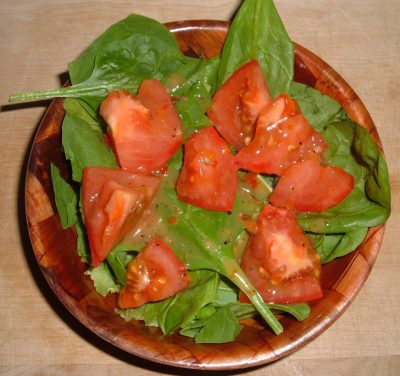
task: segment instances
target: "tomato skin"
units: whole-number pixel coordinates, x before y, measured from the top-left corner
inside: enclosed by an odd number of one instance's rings
[[[125,90],[111,92],[102,103],[100,107],[100,113],[108,125],[108,131],[119,163],[122,168],[134,172],[146,173],[161,167],[172,157],[181,144],[183,139],[182,126],[178,115],[166,90],[158,80],[152,79],[143,81],[136,97]],[[157,149],[155,154],[155,144]]]
[[[270,100],[270,95],[265,81],[264,76],[258,61],[253,59],[241,67],[231,75],[219,89],[213,98],[211,106],[207,113],[208,116],[224,139],[237,150],[245,146],[253,136],[255,123],[258,116],[261,111],[267,104]]]
[[[234,161],[234,157],[226,143],[218,134],[214,127],[206,127],[191,136],[185,143],[184,156],[184,162],[178,180],[176,187],[179,199],[190,204],[195,205],[208,210],[229,211],[233,209],[236,194],[237,184],[237,167]]]
[[[120,292],[118,302],[118,306],[123,309],[137,307],[149,302],[162,300],[167,298],[188,287],[191,278],[186,274],[187,270],[184,265],[170,248],[163,242],[157,239],[148,244],[129,264],[127,270],[127,283]]]
[[[285,209],[276,208],[270,205],[266,205],[258,218],[255,233],[251,235],[248,245],[243,255],[241,263],[242,268],[266,303],[284,304],[309,301],[320,298],[323,294],[319,279],[321,268],[318,255],[313,248],[310,241],[297,223],[293,214]],[[239,301],[248,302],[247,298],[241,292]]]
[[[267,105],[260,114],[257,121],[255,135],[253,139],[249,144],[239,151],[236,156],[236,160],[240,168],[246,170],[257,173],[261,173],[272,174],[280,176],[292,164],[305,159],[318,159],[320,154],[328,147],[321,134],[312,128],[304,116],[301,114],[296,102],[286,94],[281,94]]]
[[[161,180],[157,177],[131,173],[120,169],[97,167],[86,167],[83,172],[82,193],[82,206],[85,225],[87,231],[91,254],[92,265],[97,266],[104,260],[115,245],[119,241],[134,227],[140,218],[141,214],[154,197],[160,185]]]
[[[303,212],[321,212],[326,210],[335,205],[339,204],[354,188],[354,177],[339,167],[331,166],[322,166],[317,160],[307,160],[300,163],[290,166],[279,180],[274,190],[269,198],[269,202],[273,205]]]

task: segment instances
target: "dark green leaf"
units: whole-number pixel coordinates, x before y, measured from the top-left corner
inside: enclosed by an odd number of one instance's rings
[[[108,254],[106,259],[118,282],[123,287],[126,283],[126,266],[125,261],[126,257],[126,253],[124,252],[116,251],[114,250]]]
[[[207,61],[202,59],[194,60],[192,70],[183,72],[176,72],[171,79],[175,84],[170,90],[170,94],[177,99],[174,104],[181,118],[184,132],[184,138],[187,139],[193,132],[211,124],[211,122],[205,114],[211,102],[212,96],[216,89],[216,84],[217,72],[219,61],[219,57]],[[191,66],[188,63],[185,67]]]
[[[129,244],[123,243],[119,243],[121,244],[117,244],[113,249],[112,252],[123,253],[127,254],[127,252],[133,253],[131,252],[137,252],[141,250],[139,249],[135,249]],[[126,259],[125,264],[126,265],[128,261],[132,258]]]
[[[219,56],[206,60],[201,58],[197,59],[187,59],[185,64],[183,65],[174,72],[166,79],[165,84],[171,96],[178,98],[188,95],[192,90],[195,85],[201,84],[211,97],[217,91],[217,77],[220,60]]]
[[[161,327],[165,319],[165,316],[168,311],[168,307],[172,304],[176,297],[176,295],[172,296],[173,297],[156,302],[147,303],[145,306],[144,315],[144,321],[146,326],[154,326]]]
[[[205,88],[202,83],[198,82],[192,88],[187,95],[180,98],[174,104],[176,109],[180,116],[183,126],[184,140],[191,136],[190,135],[204,127],[211,125],[211,122],[205,114],[211,102],[211,97],[209,92]]]
[[[218,78],[219,80],[219,86],[237,69],[249,60],[254,58],[258,60],[263,70],[269,90],[273,97],[283,92],[288,92],[290,84],[293,78],[294,68],[294,47],[277,12],[272,0],[245,0],[236,15],[228,32],[226,40],[222,52]]]
[[[180,327],[184,326],[195,318],[198,312],[205,306],[211,302],[215,301],[219,282],[218,275],[214,272],[203,270],[191,272],[192,281],[188,288],[169,298],[159,302],[147,303],[144,307],[144,312],[142,307],[131,309],[117,311],[126,319],[135,319],[142,314],[136,311],[143,312],[143,318],[147,326],[159,326],[165,334],[170,334]]]
[[[216,311],[217,309],[214,303],[211,303],[201,308],[195,317],[195,320],[203,320],[207,319],[213,315]]]
[[[348,116],[340,104],[328,96],[324,95],[317,90],[297,82],[292,82],[289,91],[289,95],[296,100],[299,105],[302,112],[313,127],[319,131],[323,131],[328,124],[339,121],[348,120]]]
[[[213,320],[225,319],[223,317],[218,315],[222,309],[231,311],[236,320],[231,321],[232,317],[229,314],[228,323],[224,323],[228,328],[229,336],[234,336],[235,321],[250,318],[255,318],[259,316],[259,314],[252,304],[239,303],[237,300],[226,305],[211,304],[203,308],[199,313],[194,320],[189,323],[182,328],[179,333],[182,335],[195,338],[198,343],[197,336],[201,331],[208,336],[203,338],[204,342],[209,343],[220,343],[225,337],[223,336],[219,337],[219,330],[211,326],[217,323]],[[289,314],[298,320],[302,321],[308,318],[310,313],[310,306],[306,303],[298,303],[294,304],[268,304],[268,306],[274,313],[281,314]],[[204,333],[206,330],[215,331],[214,333]],[[222,328],[222,320],[220,323],[220,328]],[[204,328],[208,326],[205,330]]]
[[[92,263],[91,262],[90,250],[89,247],[87,237],[84,224],[83,223],[81,216],[80,215],[75,225],[75,227],[77,235],[77,252],[80,257],[81,257],[82,261],[87,263],[88,264]]]
[[[258,316],[258,312],[257,312],[252,304],[240,303],[240,302],[236,300],[236,301],[231,303],[230,306],[232,311],[235,315],[238,320],[246,319],[249,318],[254,318]],[[270,309],[273,305],[269,305]]]
[[[57,209],[60,219],[63,230],[73,225],[77,222],[77,203],[78,201],[76,192],[72,188],[62,177],[59,170],[55,165],[51,164],[51,178],[55,197],[55,201]]]
[[[196,320],[194,320],[182,328],[180,329],[179,334],[183,336],[194,338],[200,331],[203,328],[209,317],[207,317],[202,319]],[[216,312],[215,308],[213,314]]]
[[[83,168],[89,166],[118,167],[111,149],[107,145],[104,140],[103,132],[99,124],[90,118],[78,102],[72,99],[66,101],[68,111],[65,116],[62,127],[62,142],[66,158],[71,161],[73,175],[72,176],[73,180],[80,182],[82,179]],[[71,108],[74,108],[73,116],[71,113]]]
[[[316,250],[320,256],[321,260],[321,263],[326,263],[334,259],[345,255],[351,252],[357,248],[362,242],[364,240],[368,230],[368,228],[360,228],[360,229],[346,233],[340,234],[308,234],[312,241]]]
[[[366,129],[349,120],[328,125],[322,133],[329,146],[325,158],[328,164],[341,167],[355,177],[355,188],[341,203],[322,213],[305,213],[297,215],[299,222],[304,230],[315,233],[337,234],[351,232],[379,225],[385,222],[390,213],[390,188],[387,167],[384,158]]]
[[[231,281],[222,276],[221,279],[218,289],[218,293],[216,301],[216,303],[220,306],[221,306],[238,301],[238,294],[239,290],[238,290],[237,286],[233,285]]]
[[[233,341],[242,329],[242,325],[241,325],[232,311],[229,305],[225,305],[218,310],[206,321],[204,325],[195,337],[196,343],[224,343],[228,342]]]
[[[310,307],[307,303],[298,303],[294,304],[270,304],[269,306],[272,311],[276,313],[287,313],[291,315],[297,319],[297,320],[302,321],[308,318],[311,312]]]
[[[291,315],[300,321],[304,320],[309,316],[310,312],[310,306],[306,303],[298,303],[294,304],[268,304],[269,308],[275,313],[287,313]],[[247,318],[255,317],[259,314],[257,312],[251,304],[247,304],[237,302],[230,304],[232,311],[239,320]]]
[[[193,319],[201,308],[215,300],[219,281],[218,275],[214,272],[205,270],[200,270],[191,273],[192,279],[191,285],[186,289],[176,295],[176,298],[164,316],[164,321],[160,326],[163,331],[167,334],[174,332],[178,328],[193,320]]]
[[[68,98],[64,102],[64,108],[68,114],[76,118],[80,119],[87,124],[96,131],[103,130],[102,126],[106,124],[99,122],[99,117],[88,104],[85,100]]]
[[[78,59],[69,64],[69,70],[71,81],[74,85],[88,80],[93,73],[96,65],[99,54],[110,49],[114,49],[113,46],[122,46],[121,50],[117,52],[117,56],[123,55],[126,51],[124,50],[132,43],[127,43],[133,38],[137,38],[146,37],[155,40],[157,45],[162,45],[162,51],[167,50],[179,50],[175,39],[166,27],[160,23],[152,19],[140,15],[132,14],[126,18],[116,23],[110,27],[91,44]]]
[[[84,98],[95,113],[102,99],[112,90],[125,89],[135,94],[140,84],[144,79],[155,78],[161,80],[165,79],[175,71],[192,59],[183,56],[174,37],[164,25],[152,19],[142,16],[133,14],[112,26],[92,44],[81,57],[69,65],[70,78],[74,86],[51,90],[14,95],[10,97],[10,101],[29,100],[41,98],[62,97]]]

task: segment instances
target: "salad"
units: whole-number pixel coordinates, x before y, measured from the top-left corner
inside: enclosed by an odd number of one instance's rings
[[[133,14],[110,27],[76,60],[69,64],[71,87],[12,95],[11,101],[65,96],[65,116],[62,126],[62,148],[71,165],[73,185],[64,180],[56,165],[50,167],[57,208],[63,228],[75,227],[79,257],[88,264],[87,272],[100,295],[118,294],[117,313],[127,320],[143,320],[146,325],[159,327],[165,335],[177,332],[199,343],[220,343],[233,341],[243,327],[240,320],[250,317],[261,318],[278,336],[284,329],[275,314],[289,314],[300,320],[306,319],[311,311],[307,302],[322,298],[321,265],[355,250],[363,241],[369,227],[384,224],[390,213],[390,192],[387,167],[383,156],[365,129],[351,120],[338,103],[314,89],[294,81],[294,47],[271,0],[244,0],[231,25],[221,55],[208,60],[183,55],[171,31],[155,20]]]

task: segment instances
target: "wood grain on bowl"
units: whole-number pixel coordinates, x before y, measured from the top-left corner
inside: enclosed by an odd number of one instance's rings
[[[63,101],[58,99],[53,101],[43,119],[33,145],[27,173],[25,198],[28,228],[35,256],[49,284],[58,298],[75,317],[91,330],[105,340],[131,354],[160,363],[179,367],[197,369],[236,369],[264,364],[278,359],[300,348],[326,330],[344,311],[353,300],[365,281],[375,261],[384,232],[384,226],[370,229],[364,243],[354,252],[323,266],[322,279],[325,297],[311,304],[312,312],[307,320],[299,322],[289,317],[282,317],[281,321],[285,329],[282,335],[276,336],[267,328],[254,320],[246,320],[242,331],[235,342],[213,345],[195,344],[192,339],[178,335],[164,336],[158,328],[146,327],[139,321],[127,322],[114,313],[116,297],[112,295],[102,298],[94,289],[92,282],[84,273],[86,266],[76,253],[76,237],[73,229],[62,230],[55,206],[49,171],[50,163],[57,165],[61,170],[64,177],[69,178],[69,169],[61,150],[60,129],[63,116]],[[296,45],[295,66],[295,79],[314,87],[340,102],[352,118],[368,129],[376,143],[381,147],[379,136],[368,112],[354,91],[334,70],[319,58],[303,47]],[[182,51],[190,56],[199,55],[209,58],[220,53],[229,24],[221,21],[185,21],[166,24],[176,37]]]

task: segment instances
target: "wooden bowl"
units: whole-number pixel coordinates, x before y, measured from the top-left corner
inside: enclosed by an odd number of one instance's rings
[[[235,342],[224,344],[195,344],[192,339],[178,335],[164,336],[158,328],[146,327],[139,321],[127,322],[114,313],[116,302],[115,294],[103,298],[96,292],[90,279],[83,274],[87,266],[79,260],[76,249],[76,236],[73,229],[62,230],[55,207],[49,172],[50,163],[57,165],[68,179],[69,168],[61,151],[60,127],[64,116],[63,100],[55,99],[44,116],[35,138],[29,162],[26,180],[26,213],[30,238],[37,261],[50,286],[58,298],[77,319],[93,332],[116,347],[142,358],[162,364],[191,369],[239,369],[263,364],[276,360],[297,350],[315,338],[333,324],[355,298],[370,272],[378,253],[385,226],[371,228],[363,244],[354,252],[323,266],[322,278],[324,297],[311,304],[312,312],[309,318],[301,323],[287,316],[281,319],[285,332],[277,337],[268,329],[255,320],[247,320],[243,329]],[[296,45],[295,64],[295,79],[319,90],[340,102],[353,119],[368,129],[376,143],[381,147],[377,131],[368,112],[354,91],[335,71],[319,58],[301,46]],[[212,21],[185,21],[166,24],[176,37],[183,52],[189,55],[201,54],[207,58],[219,54],[229,26],[228,22]]]

